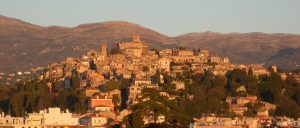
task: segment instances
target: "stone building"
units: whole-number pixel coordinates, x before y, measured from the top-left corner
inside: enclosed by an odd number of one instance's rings
[[[124,51],[125,55],[139,57],[143,56],[142,55],[142,50],[140,48],[136,48],[132,47],[133,48],[126,48]]]
[[[167,58],[160,58],[158,62],[159,64],[159,68],[160,70],[164,70],[166,72],[170,72],[170,66],[171,60]]]
[[[130,48],[131,49],[133,48],[140,49],[141,53],[143,54],[147,54],[148,50],[148,46],[149,47],[146,42],[145,42],[141,40],[140,41],[140,36],[136,35],[134,37],[133,35],[133,40],[129,42],[122,42],[118,44],[118,46],[121,52],[122,50],[123,54],[125,52],[126,54],[125,50]]]
[[[101,46],[101,54],[105,59],[107,56],[107,45],[104,43],[102,43]]]

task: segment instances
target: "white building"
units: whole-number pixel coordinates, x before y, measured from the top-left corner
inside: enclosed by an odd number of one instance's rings
[[[97,116],[93,116],[89,117],[91,118],[91,126],[96,127],[102,127],[107,124],[107,117],[100,116],[96,115]]]
[[[48,108],[47,110],[41,111],[40,110],[40,114],[42,114],[44,119],[44,124],[47,125],[68,125],[70,126],[79,125],[78,119],[79,119],[78,117],[74,117],[72,113],[70,113],[67,109],[66,112],[61,111],[59,107],[58,109],[57,107],[55,108]]]
[[[0,127],[5,127],[24,128],[36,128],[55,127],[75,126],[78,126],[79,124],[79,118],[74,116],[73,114],[68,112],[68,110],[65,112],[61,111],[61,109],[59,108],[48,108],[48,109],[40,111],[39,113],[30,113],[28,114],[24,117],[11,117],[10,115],[6,115],[6,117],[3,112],[0,117]]]

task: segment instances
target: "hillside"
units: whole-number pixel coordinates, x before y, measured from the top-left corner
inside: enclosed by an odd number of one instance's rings
[[[225,34],[209,32],[202,33],[192,33],[180,36],[174,38],[178,45],[187,47],[191,48],[200,47],[204,47],[208,49],[214,53],[225,56],[229,56],[233,62],[240,63],[254,63],[271,64],[276,61],[268,62],[271,58],[276,60],[276,57],[274,58],[274,55],[281,54],[280,50],[290,48],[294,49],[300,47],[300,36],[291,34],[268,34],[255,32],[242,34],[238,33],[233,33]],[[295,68],[295,66],[284,67],[284,62],[280,62],[280,66],[286,68]]]
[[[223,56],[229,56],[234,63],[264,63],[269,64],[278,63],[281,67],[288,68],[300,68],[295,65],[300,63],[294,63],[287,67],[285,67],[285,62],[295,59],[294,56],[290,56],[287,61],[276,61],[283,59],[277,58],[281,52],[279,51],[289,48],[295,49],[300,47],[300,35],[284,34],[246,33],[244,34],[236,33],[225,34],[212,32],[196,33],[191,33],[175,37],[170,37],[136,24],[122,21],[116,21],[84,24],[71,28],[60,26],[45,27],[29,23],[16,19],[3,16],[0,16],[0,59],[2,60],[0,63],[0,72],[14,71],[19,70],[26,70],[32,67],[42,66],[65,59],[68,56],[73,56],[77,57],[85,53],[87,50],[92,49],[100,50],[99,45],[102,42],[107,42],[110,48],[116,43],[120,41],[129,40],[133,34],[137,34],[141,35],[142,39],[148,42],[150,47],[159,49],[164,48],[180,46],[191,48],[196,48],[201,47],[208,48],[213,53]]]
[[[291,48],[286,48],[288,49],[283,49],[281,50],[276,54],[269,59],[268,58],[267,65],[273,64],[277,64],[282,67],[288,69],[300,69],[300,48],[295,49]]]
[[[68,56],[73,56],[77,57],[85,53],[87,50],[92,49],[100,50],[99,44],[102,42],[107,42],[110,47],[119,41],[125,40],[129,40],[133,34],[140,34],[143,40],[148,41],[150,46],[158,49],[170,46],[162,42],[173,43],[172,39],[159,33],[135,24],[121,21],[97,23],[80,25],[73,28],[69,28],[57,26],[46,27],[42,27],[23,22],[15,19],[1,16],[0,19],[0,59],[4,61],[0,61],[0,72],[22,70],[37,66],[44,66],[48,64],[62,60]]]

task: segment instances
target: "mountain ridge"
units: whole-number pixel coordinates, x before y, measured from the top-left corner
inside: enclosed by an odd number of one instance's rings
[[[194,32],[172,37],[165,35],[146,27],[125,21],[111,21],[94,23],[82,24],[74,27],[54,26],[45,27],[28,23],[18,19],[0,16],[0,59],[3,60],[0,64],[0,72],[6,72],[20,70],[27,70],[36,66],[44,66],[48,64],[62,60],[69,56],[78,57],[80,56],[90,49],[100,50],[99,44],[102,42],[106,42],[110,48],[112,47],[118,42],[131,39],[132,35],[137,34],[141,36],[143,40],[147,41],[152,48],[160,49],[165,48],[173,48],[179,46],[190,48],[207,48],[213,53],[222,56],[229,56],[233,63],[265,63],[269,65],[276,63],[282,68],[291,69],[297,68],[298,60],[294,66],[292,65],[285,66],[285,63],[280,61],[276,61],[276,55],[282,50],[288,48],[295,50],[300,47],[300,35],[279,33],[268,34],[259,32],[245,33],[222,33],[206,31],[208,32]],[[293,55],[290,56],[289,61],[293,61]]]

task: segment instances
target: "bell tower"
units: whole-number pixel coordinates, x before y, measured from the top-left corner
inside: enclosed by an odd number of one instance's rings
[[[100,46],[101,46],[101,55],[104,56],[105,59],[107,56],[107,47],[106,43],[102,43]]]

